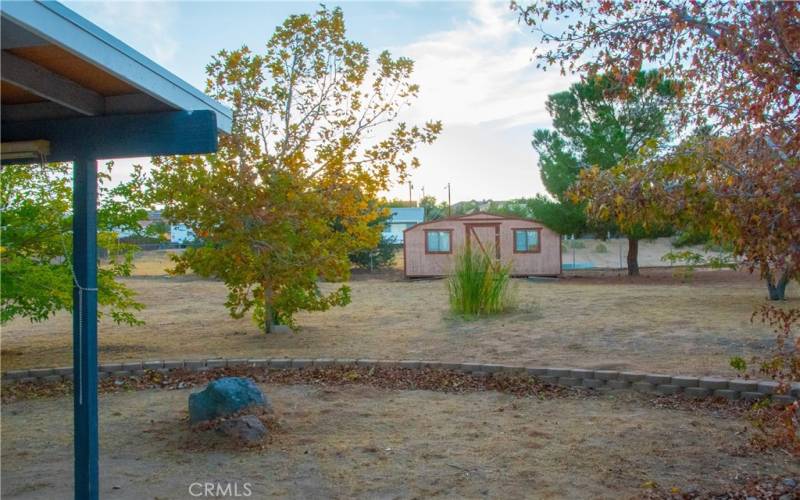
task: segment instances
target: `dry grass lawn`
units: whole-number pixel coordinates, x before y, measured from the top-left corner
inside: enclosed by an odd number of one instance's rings
[[[322,313],[303,313],[297,317],[301,329],[292,334],[262,335],[249,319],[233,320],[223,306],[227,290],[222,283],[192,277],[167,277],[164,272],[164,253],[149,253],[139,261],[137,276],[125,280],[147,306],[141,316],[147,325],[139,327],[119,326],[105,320],[100,325],[100,354],[102,362],[147,359],[195,359],[219,357],[282,357],[396,358],[453,361],[515,362],[536,365],[639,370],[669,373],[732,375],[727,359],[767,352],[774,339],[768,327],[749,322],[754,308],[765,300],[764,283],[746,274],[723,271],[698,271],[692,283],[681,283],[667,270],[646,270],[641,278],[631,280],[614,272],[581,274],[552,282],[513,281],[520,295],[516,311],[489,319],[466,321],[449,314],[444,281],[405,281],[397,271],[378,275],[356,274],[352,282],[352,304]],[[39,325],[16,319],[2,329],[2,370],[30,367],[65,366],[71,365],[71,317],[61,314]],[[787,293],[796,298],[798,290],[793,283]],[[793,297],[786,306],[800,306],[800,301]]]
[[[637,498],[645,492],[643,485],[653,482],[666,489],[718,491],[748,475],[798,476],[798,464],[785,454],[742,451],[748,436],[742,433],[743,421],[706,410],[660,409],[636,396],[609,395],[592,398],[524,399],[493,392],[452,394],[424,391],[392,391],[360,386],[325,387],[265,385],[282,424],[264,451],[192,451],[186,448],[191,439],[186,418],[187,390],[102,394],[100,404],[100,497],[117,499],[188,498],[191,482],[210,482],[251,484],[252,498]],[[12,499],[69,498],[72,484],[71,403],[69,398],[17,402],[4,405],[2,416],[2,497]]]
[[[250,483],[253,498],[480,498],[635,498],[644,494],[643,485],[716,492],[750,475],[798,476],[798,464],[785,454],[747,451],[746,422],[723,411],[660,408],[641,395],[621,394],[546,399],[524,398],[493,392],[454,394],[426,391],[401,391],[362,386],[317,386],[264,384],[282,423],[265,449],[249,451],[197,451],[186,421],[188,389],[127,392],[100,395],[101,496],[112,498],[187,498],[192,482]],[[297,333],[264,336],[249,319],[232,320],[223,306],[226,292],[222,283],[193,277],[166,277],[162,253],[149,253],[139,260],[138,275],[126,280],[147,306],[142,327],[122,327],[103,320],[100,331],[101,360],[192,359],[215,357],[279,357],[410,358],[451,361],[489,361],[543,365],[644,370],[653,372],[731,375],[727,358],[766,352],[774,339],[769,329],[748,321],[754,307],[764,301],[764,284],[744,273],[699,271],[692,283],[681,283],[667,270],[648,270],[638,280],[612,273],[584,273],[546,282],[514,280],[519,296],[517,310],[494,318],[466,321],[449,314],[444,281],[405,281],[397,270],[377,275],[356,273],[351,281],[353,304],[323,313],[302,313]],[[2,498],[65,498],[71,494],[72,428],[70,397],[4,403],[2,415]],[[2,330],[2,369],[71,364],[71,317],[61,314],[42,324],[14,321]]]

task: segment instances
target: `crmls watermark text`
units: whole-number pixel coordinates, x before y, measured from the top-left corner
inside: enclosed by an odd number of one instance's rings
[[[248,482],[243,483],[233,482],[194,482],[189,485],[189,492],[192,497],[223,498],[236,497],[250,497],[252,494],[252,485]]]

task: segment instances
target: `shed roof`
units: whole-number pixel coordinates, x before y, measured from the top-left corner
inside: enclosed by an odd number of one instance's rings
[[[215,115],[218,132],[230,133],[232,117],[231,110],[200,92],[189,84],[89,21],[57,2],[31,1],[2,3],[0,7],[0,46],[2,53],[2,124],[54,119],[179,111],[211,111]]]
[[[406,229],[404,232],[410,231],[422,226],[446,221],[467,220],[477,217],[482,217],[494,220],[516,220],[535,223],[544,225],[541,221],[533,219],[491,213],[487,212],[479,211],[466,214],[458,215],[419,223]]]

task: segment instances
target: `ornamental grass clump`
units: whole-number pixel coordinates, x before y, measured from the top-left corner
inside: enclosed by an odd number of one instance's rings
[[[449,298],[452,311],[458,314],[466,316],[475,316],[497,314],[503,312],[511,307],[513,300],[510,284],[510,265],[501,263],[490,257],[491,251],[484,252],[472,251],[467,248],[457,253],[453,270],[448,279]]]

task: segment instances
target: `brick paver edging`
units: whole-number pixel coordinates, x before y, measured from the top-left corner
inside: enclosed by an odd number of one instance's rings
[[[602,390],[633,390],[642,392],[667,395],[681,393],[694,398],[719,397],[730,399],[758,400],[770,396],[777,402],[790,403],[800,398],[800,384],[793,384],[790,394],[776,395],[777,382],[711,377],[674,376],[639,372],[545,367],[531,367],[496,364],[435,362],[414,360],[389,360],[322,358],[318,359],[298,358],[244,359],[218,359],[166,361],[145,361],[103,364],[99,366],[99,377],[122,377],[140,374],[147,370],[166,371],[176,369],[199,371],[230,366],[245,366],[272,369],[298,369],[339,365],[349,365],[415,369],[423,368],[453,370],[465,373],[481,374],[498,373],[525,373],[548,383],[565,386],[580,387]],[[72,378],[72,367],[10,371],[2,373],[2,383],[7,384],[22,382],[55,382]]]

